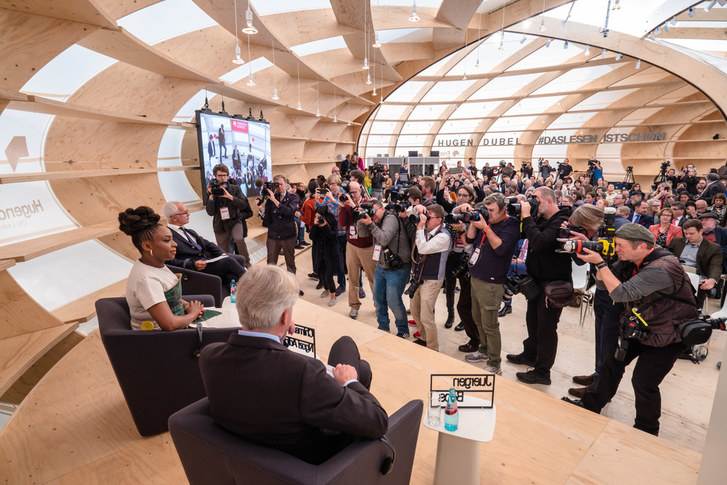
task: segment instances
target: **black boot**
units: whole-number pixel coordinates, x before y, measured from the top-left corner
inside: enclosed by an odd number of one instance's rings
[[[453,312],[449,312],[451,313],[448,313],[448,317],[444,325],[444,328],[448,329],[452,327],[453,326],[454,316]]]

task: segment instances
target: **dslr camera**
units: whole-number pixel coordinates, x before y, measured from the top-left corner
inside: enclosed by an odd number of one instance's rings
[[[355,208],[354,208],[352,212],[353,216],[353,220],[356,222],[365,217],[373,218],[375,211],[373,205],[370,203],[363,203]]]
[[[521,212],[521,203],[517,197],[508,197],[507,200],[507,214],[513,217],[520,218]],[[534,216],[537,212],[538,204],[538,200],[534,197],[529,197],[527,200],[531,207],[531,214]]]
[[[215,196],[216,197],[223,196],[224,194],[224,189],[223,187],[227,184],[220,184],[220,182],[215,178],[213,178],[210,182],[211,191],[211,195]]]
[[[392,212],[397,212],[397,213],[406,211],[411,205],[408,200],[408,196],[405,192],[403,193],[397,190],[392,190],[389,194],[389,202],[386,206],[385,209]]]
[[[489,218],[489,213],[486,208],[482,207],[469,212],[454,214],[446,214],[444,221],[447,224],[454,224],[462,222],[464,223],[468,223],[472,221],[478,221],[483,220],[487,222]]]

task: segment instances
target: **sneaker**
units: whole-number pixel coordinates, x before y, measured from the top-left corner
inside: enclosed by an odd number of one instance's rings
[[[359,299],[363,299],[366,298],[366,294],[363,288],[359,288],[358,293],[358,295]]]
[[[320,295],[321,298],[328,298],[330,294],[328,290],[324,290]]]
[[[561,400],[579,407],[583,408],[585,407],[581,399],[572,399],[566,396],[565,396],[561,398]]]
[[[355,308],[351,308],[349,313],[349,317],[353,319],[357,319],[359,311]]]
[[[455,326],[454,330],[458,332],[463,331],[465,327],[463,322],[461,322],[456,326]]]
[[[421,346],[425,346],[425,348],[427,344],[426,341],[419,338],[417,338],[412,342],[414,343]]]
[[[330,307],[335,306],[337,302],[337,300],[334,296],[334,298],[329,300],[327,304]]]
[[[465,359],[466,361],[471,363],[478,362],[483,362],[488,360],[488,356],[478,351],[475,352],[467,355],[466,354]]]
[[[468,342],[468,343],[459,346],[458,349],[460,352],[469,353],[477,352],[479,348],[479,343]]]
[[[490,366],[488,365],[485,369],[486,372],[489,373],[498,375],[502,375],[502,370],[500,366]]]
[[[410,335],[406,333],[397,333],[397,337],[399,337],[405,339],[409,339]]]
[[[549,376],[545,376],[537,373],[534,368],[526,372],[517,372],[516,375],[517,379],[527,384],[538,384],[549,385],[551,384],[551,380]]]
[[[319,276],[314,272],[307,274],[308,278],[310,278],[315,280],[319,279]]]
[[[514,364],[521,365],[525,365],[531,367],[535,366],[535,361],[529,359],[521,353],[522,354],[507,354],[506,359],[510,362]]]
[[[504,304],[504,305],[498,312],[498,317],[503,317],[511,313],[512,313],[512,305],[510,304]]]
[[[452,327],[453,325],[454,317],[453,313],[449,313],[446,321],[444,325],[444,328],[448,329]]]
[[[408,320],[408,324],[409,326],[413,326],[416,327],[416,322],[417,321],[409,319],[411,320]]]
[[[413,336],[414,338],[419,339],[421,335],[419,331],[415,331],[417,332],[414,332]]]
[[[335,293],[337,297],[342,295],[346,290],[346,287],[344,286],[338,286],[335,291]]]
[[[303,290],[299,290],[299,296],[304,296],[304,292]]]

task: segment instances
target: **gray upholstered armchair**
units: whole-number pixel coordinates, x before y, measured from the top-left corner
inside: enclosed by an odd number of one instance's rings
[[[201,343],[196,329],[182,329],[169,332],[131,330],[129,309],[125,298],[106,298],[96,301],[96,308],[101,338],[106,351],[136,426],[141,436],[149,436],[167,431],[168,419],[171,414],[206,395],[199,371],[197,354],[201,346],[214,342],[225,341],[234,328],[212,328],[203,330]],[[185,298],[199,300],[206,306],[213,306],[214,302],[210,295],[185,296]]]
[[[250,443],[216,425],[210,416],[207,398],[203,398],[172,415],[169,420],[169,429],[189,481],[191,485],[239,485],[243,484],[266,485],[294,485],[409,484],[419,431],[423,405],[421,400],[410,401],[389,418],[388,441],[395,451],[395,460],[389,473],[385,475],[381,473],[382,464],[387,457],[391,457],[391,450],[379,440],[356,441],[320,465],[312,465],[280,451]]]

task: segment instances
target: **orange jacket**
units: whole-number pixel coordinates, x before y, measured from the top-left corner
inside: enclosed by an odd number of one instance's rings
[[[310,229],[313,223],[315,215],[316,207],[316,202],[314,198],[307,198],[303,204],[302,209],[302,215],[301,220],[305,225],[307,229]]]

